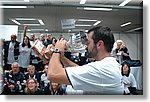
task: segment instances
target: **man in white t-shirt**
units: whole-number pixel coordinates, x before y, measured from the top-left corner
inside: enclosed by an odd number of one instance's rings
[[[4,47],[4,70],[11,70],[11,64],[15,62],[18,62],[18,57],[20,53],[19,52],[19,46],[20,42],[17,41],[17,36],[14,34],[11,35],[11,40],[9,41],[5,41],[4,44],[3,49]]]
[[[63,39],[58,40],[56,44],[54,49],[53,54],[49,63],[48,75],[48,79],[55,82],[60,83],[67,84],[71,84],[74,89],[77,90],[83,90],[83,94],[104,94],[102,95],[111,94],[119,95],[123,94],[123,90],[122,77],[119,67],[120,66],[118,62],[117,62],[115,58],[111,57],[111,51],[113,47],[114,41],[114,37],[112,33],[111,32],[110,28],[106,27],[96,27],[89,30],[88,33],[87,49],[88,55],[89,58],[93,58],[97,61],[81,66],[79,66],[62,56],[62,51],[63,53],[66,48],[66,41]],[[64,69],[61,63],[66,67]]]

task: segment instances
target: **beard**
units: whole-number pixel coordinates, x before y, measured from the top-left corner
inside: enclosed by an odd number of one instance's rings
[[[88,50],[88,47],[87,50],[87,57],[90,58],[95,58],[97,55],[98,51],[96,45],[95,45],[92,50]]]

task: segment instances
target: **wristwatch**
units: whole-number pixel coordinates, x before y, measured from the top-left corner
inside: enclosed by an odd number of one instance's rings
[[[53,51],[53,53],[61,53],[59,49],[58,48],[54,48]]]

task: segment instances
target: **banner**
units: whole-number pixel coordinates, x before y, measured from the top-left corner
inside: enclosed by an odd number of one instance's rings
[[[62,20],[61,21],[62,29],[68,29],[75,28],[75,20],[73,19],[64,19]]]

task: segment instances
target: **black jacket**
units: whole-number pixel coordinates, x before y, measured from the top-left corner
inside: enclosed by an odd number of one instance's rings
[[[5,72],[4,80],[8,81],[6,82],[8,83],[4,82],[6,83],[4,89],[4,93],[7,94],[11,94],[14,93],[12,94],[17,94],[22,93],[25,87],[24,78],[24,74],[21,72],[18,73],[14,75],[13,72],[7,72],[6,74]],[[8,87],[8,85],[14,85],[14,89],[13,90],[9,90]],[[9,91],[10,93],[8,93]]]

